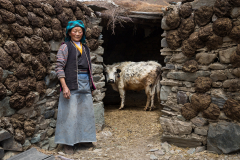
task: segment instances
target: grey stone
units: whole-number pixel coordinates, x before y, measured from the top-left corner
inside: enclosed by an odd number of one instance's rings
[[[222,82],[213,82],[212,85],[212,87],[216,88],[220,88],[224,85],[223,84]]]
[[[210,76],[211,73],[208,71],[198,71],[194,73],[178,72],[170,72],[167,74],[167,78],[179,80],[188,81],[194,82],[198,77],[205,77]]]
[[[58,102],[58,100],[51,100],[53,101],[46,102],[46,110],[52,109],[53,108],[57,106]],[[52,90],[55,92],[56,92],[56,90]],[[52,91],[51,90],[51,92],[52,92]]]
[[[0,142],[4,140],[8,139],[12,137],[11,133],[10,133],[7,131],[1,128],[0,129]]]
[[[57,119],[58,111],[58,109],[55,109],[54,118],[55,119]]]
[[[59,41],[51,40],[50,42],[49,40],[51,51],[58,51],[63,41]]]
[[[45,150],[48,150],[50,145],[48,144],[47,144],[42,147],[41,148]]]
[[[91,51],[91,53],[98,54],[99,55],[103,55],[104,53],[104,48],[101,46],[99,46],[95,51]]]
[[[0,158],[1,160],[4,156],[4,150],[1,146],[0,148]]]
[[[207,149],[211,151],[217,152],[219,154],[223,154],[221,153],[228,154],[234,152],[236,152],[240,150],[240,145],[239,147],[240,141],[240,135],[239,137],[240,131],[240,126],[237,124],[229,122],[220,122],[216,124],[210,124],[209,127],[208,135],[207,140]]]
[[[220,97],[216,97],[212,96],[211,99],[212,99],[212,103],[216,104],[220,109],[222,109],[226,101],[225,99]]]
[[[166,31],[171,29],[170,28],[166,23],[166,20],[167,16],[164,16],[162,19],[161,28]]]
[[[56,54],[52,53],[50,53],[50,61],[52,62],[56,62],[57,59]]]
[[[221,64],[222,63],[230,63],[230,56],[236,51],[236,47],[232,47],[230,48],[225,50],[219,51],[219,56]]]
[[[197,133],[195,134],[206,136],[208,132],[208,127],[197,127],[194,129],[194,133]]]
[[[150,160],[158,160],[158,159],[155,155],[151,154],[150,156]]]
[[[97,89],[100,89],[104,87],[105,86],[105,82],[96,82],[98,83],[94,83]]]
[[[188,97],[186,93],[182,91],[178,91],[177,96],[177,100],[178,104],[183,104],[188,103]]]
[[[94,74],[98,74],[103,73],[103,66],[101,65],[96,64],[92,64],[92,73]]]
[[[236,78],[233,73],[234,73],[234,70],[232,69],[225,69],[225,74],[228,78],[229,79],[235,79]]]
[[[96,82],[100,80],[101,78],[101,76],[99,75],[94,75],[93,77],[93,81]]]
[[[187,153],[189,154],[193,154],[195,152],[195,148],[192,148],[188,150]]]
[[[46,120],[47,119],[53,117],[55,113],[54,109],[50,110],[45,111],[45,113],[43,114]]]
[[[190,134],[192,131],[192,123],[190,122],[186,122],[174,120],[172,120],[168,118],[160,117],[160,123],[164,132],[168,132],[173,134],[176,135],[181,135]]]
[[[192,87],[192,83],[190,82],[183,82],[184,85],[188,88]]]
[[[221,111],[219,117],[219,119],[224,120],[229,120],[229,119],[225,114],[223,111]]]
[[[50,126],[54,128],[56,127],[56,120],[52,119],[50,121]]]
[[[157,148],[153,149],[151,149],[147,152],[154,152],[160,150]]]
[[[42,130],[46,129],[48,126],[50,122],[48,119],[46,120],[44,120],[40,125],[39,123],[39,128]]]
[[[177,115],[177,118],[182,121],[186,121],[186,119],[181,115]]]
[[[94,102],[97,102],[102,101],[105,96],[105,92],[101,93],[101,92],[102,91],[98,90],[95,92],[100,92],[93,97]]]
[[[218,18],[214,13],[212,17],[212,22],[215,22]]]
[[[55,71],[51,71],[50,74],[48,74],[45,78],[45,82],[48,88],[49,87],[52,88],[50,87],[55,87],[57,85],[58,81],[57,75]]]
[[[240,15],[240,7],[235,7],[232,9],[231,16],[233,18],[238,18]]]
[[[102,130],[104,123],[105,125],[104,112],[104,106],[103,102],[98,102],[93,104],[94,108],[94,114],[95,118],[96,130],[98,131]]]
[[[214,6],[214,4],[216,0],[196,0],[193,2],[191,2],[192,6],[192,9],[198,9],[203,6],[210,6],[208,7]]]
[[[182,82],[177,81],[170,79],[163,79],[160,81],[161,85],[166,86],[182,86]]]
[[[50,151],[55,149],[57,146],[57,145],[54,140],[55,139],[55,135],[54,137],[49,138],[49,149]]]
[[[232,70],[233,75],[239,78],[240,78],[240,68],[234,68],[236,69]]]
[[[229,79],[223,82],[223,87],[226,88],[230,88],[230,87],[238,85],[240,82],[240,80],[236,79],[230,79],[229,81]]]
[[[206,147],[204,146],[200,146],[196,148],[195,153],[197,153],[202,152],[206,150]]]
[[[204,118],[200,117],[196,117],[192,119],[191,118],[191,122],[196,125],[196,126],[201,127],[208,124],[208,121]]]
[[[170,62],[175,63],[183,63],[187,61],[188,59],[182,52],[181,53],[175,54],[173,54],[171,60],[170,58]]]
[[[209,68],[215,70],[222,70],[227,68],[227,66],[220,63],[212,63],[214,64],[210,64]]]
[[[190,92],[194,93],[195,92],[195,88],[193,87],[189,88],[185,87],[179,87],[178,90],[188,92]]]
[[[27,107],[25,107],[17,111],[18,114],[22,114],[26,116],[28,118],[32,118],[36,116],[37,114],[38,113],[34,110],[34,106],[33,106],[29,108]]]
[[[22,152],[12,151],[8,151],[8,153],[7,151],[2,159],[3,160],[7,160],[12,157],[16,155],[21,153]]]
[[[23,145],[23,150],[26,150],[30,148],[31,146],[31,144],[29,140],[25,140],[25,143]]]
[[[171,56],[166,56],[164,59],[164,63],[166,63],[170,62],[171,58]]]
[[[15,114],[16,111],[15,110],[11,108],[9,103],[10,97],[6,97],[1,101],[0,102],[0,118],[3,117],[7,117],[12,115]]]
[[[40,135],[40,141],[44,140],[46,138],[47,132],[46,130],[41,130],[37,133]]]
[[[2,146],[4,150],[19,151],[23,151],[22,145],[19,143],[15,141],[13,137],[10,138],[5,140],[1,142]]]
[[[162,143],[161,144],[162,148],[165,152],[169,152],[169,151],[171,147],[171,145],[166,142]]]
[[[45,104],[46,103],[46,99],[44,99],[42,100],[37,102],[36,105]]]
[[[31,140],[31,143],[34,144],[40,141],[41,134],[40,136],[40,134],[36,134]]]
[[[13,75],[13,72],[11,72],[7,70],[3,70],[2,81],[2,83],[5,82],[5,81],[8,76],[9,75]]]
[[[162,86],[160,92],[160,99],[164,101],[165,99],[165,102],[168,98],[168,96],[171,92],[171,87],[167,86]]]
[[[39,141],[39,145],[41,148],[47,144],[48,144],[48,141],[50,140],[44,140],[40,142]]]
[[[213,81],[214,82],[219,81],[223,81],[227,79],[227,75],[226,77],[224,70],[215,70],[211,71],[211,73],[210,77]]]
[[[217,56],[217,54],[202,53],[198,53],[196,56],[196,61],[201,64],[204,65],[208,65],[214,61],[214,60]]]
[[[165,152],[163,150],[159,150],[155,152],[155,154],[161,156],[165,155]]]
[[[93,61],[92,62],[102,63],[103,61],[103,57],[97,54],[90,53],[92,54],[91,57],[94,56],[95,57]]]
[[[47,136],[52,136],[52,135],[55,131],[53,128],[49,128],[47,131]]]
[[[166,39],[167,38],[163,38],[161,41],[161,47],[165,48],[166,47],[167,49],[168,45]]]

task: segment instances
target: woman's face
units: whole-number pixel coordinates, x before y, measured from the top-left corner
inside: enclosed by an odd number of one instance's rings
[[[76,27],[72,28],[73,29],[69,32],[69,36],[70,36],[72,41],[79,42],[81,39],[83,35],[83,31],[81,27]]]

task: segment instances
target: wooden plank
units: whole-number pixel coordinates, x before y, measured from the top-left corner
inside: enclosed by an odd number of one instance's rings
[[[162,17],[151,16],[145,15],[129,15],[130,18],[134,18],[147,19],[162,19]]]
[[[162,17],[163,15],[163,13],[155,12],[142,12],[136,11],[132,11],[129,13],[136,15],[146,15],[151,16]]]

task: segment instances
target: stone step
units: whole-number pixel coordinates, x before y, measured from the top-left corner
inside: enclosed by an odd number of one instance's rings
[[[12,157],[7,160],[55,160],[55,157],[52,155],[46,155],[42,153],[37,151],[37,150],[38,149],[32,148],[28,150]]]

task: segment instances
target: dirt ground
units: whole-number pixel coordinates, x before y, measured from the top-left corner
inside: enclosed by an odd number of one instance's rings
[[[163,150],[162,143],[160,139],[162,132],[161,126],[159,120],[160,115],[161,117],[161,112],[159,108],[151,112],[143,110],[144,106],[138,107],[130,107],[126,106],[125,110],[118,110],[118,106],[105,106],[105,125],[104,129],[97,134],[97,141],[94,148],[77,148],[74,155],[68,155],[63,153],[60,146],[56,149],[52,151],[46,151],[38,148],[38,150],[46,154],[55,156],[57,160],[83,160],[91,159],[95,160],[99,159],[108,160],[149,160],[152,155],[156,155],[159,160],[163,159],[164,160],[215,160],[225,160],[240,159],[240,154],[228,155],[218,155],[205,151],[200,153],[188,154],[189,148],[181,148],[174,146],[169,147],[169,151],[162,155],[155,154],[158,152],[148,152],[151,150]],[[58,157],[62,156],[62,158]]]

